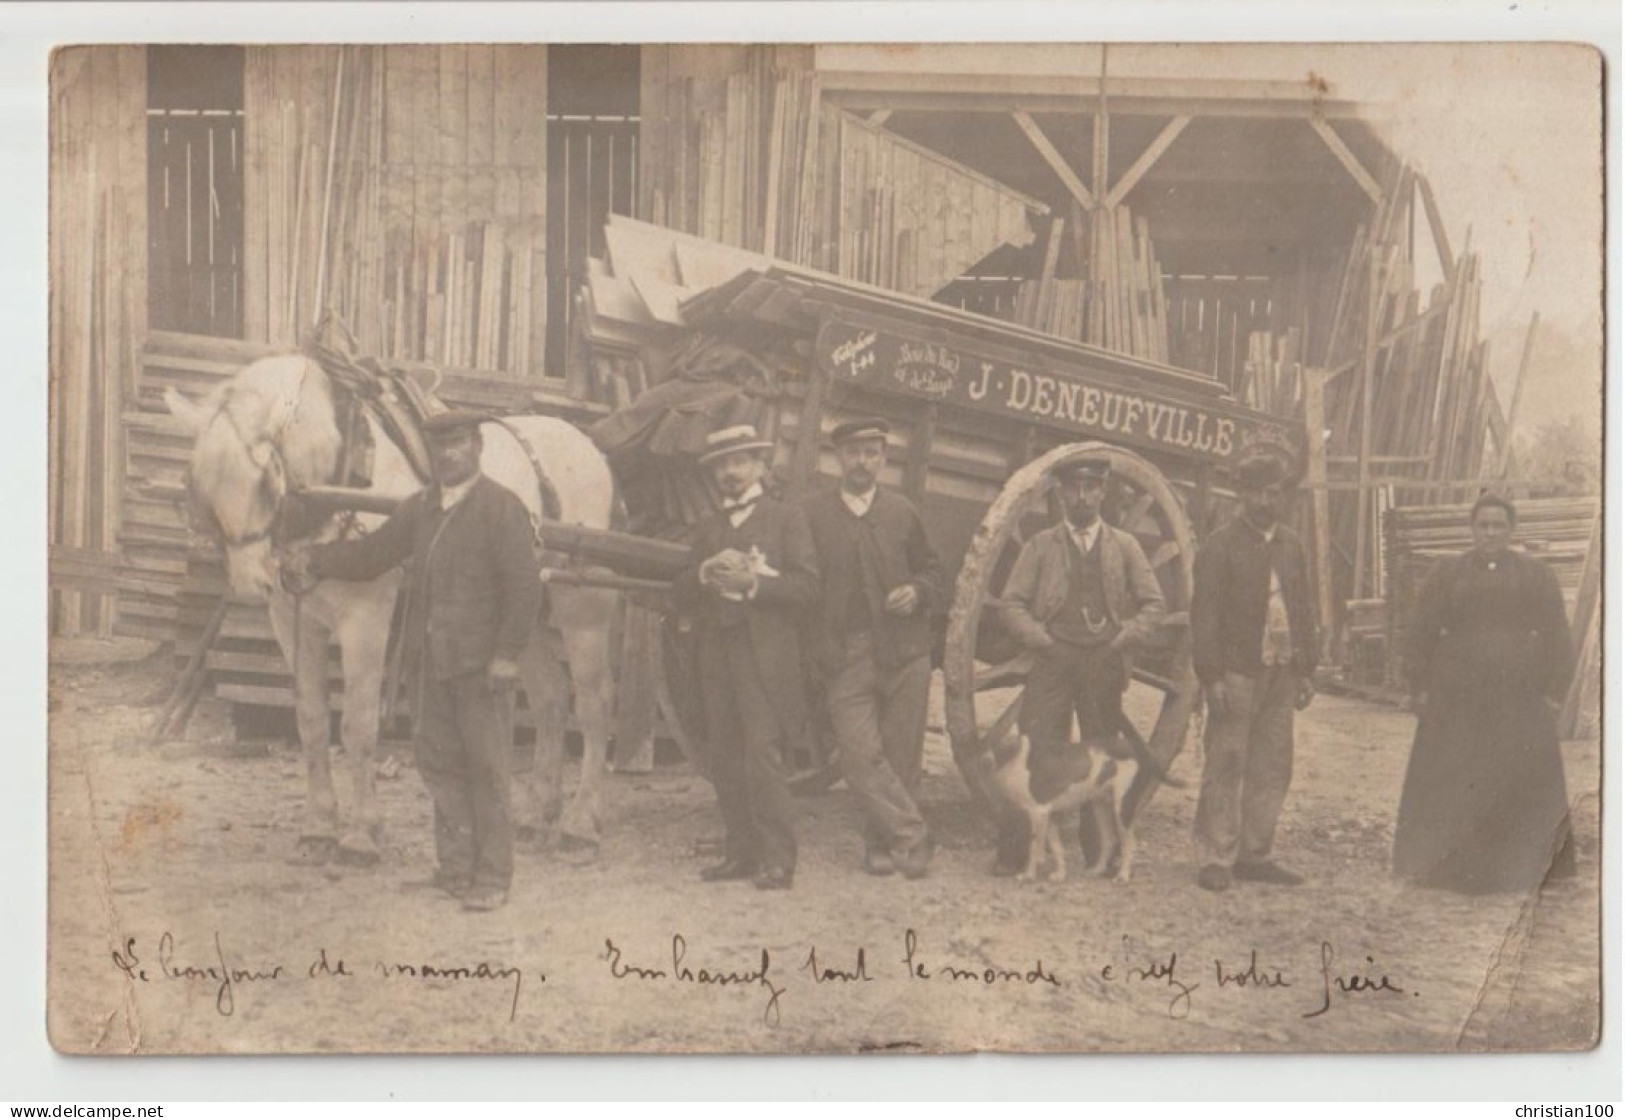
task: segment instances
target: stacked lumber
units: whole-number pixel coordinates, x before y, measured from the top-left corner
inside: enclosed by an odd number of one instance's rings
[[[120,417],[135,382],[133,340],[145,327],[147,267],[147,138],[144,46],[79,46],[55,51],[51,61],[49,382],[48,503],[50,554],[50,627],[55,635],[109,632],[116,612],[103,577],[115,556],[120,518]]]
[[[364,47],[250,48],[245,72],[247,113],[245,268],[245,331],[249,338],[295,347],[326,311],[350,322],[365,353],[526,377],[541,363],[546,309],[541,180],[545,154],[537,89],[545,96],[545,66],[538,65],[534,47]]]
[[[1440,560],[1467,552],[1473,543],[1469,523],[1471,503],[1389,508],[1384,515],[1384,532],[1390,648],[1395,654],[1389,668],[1394,681],[1403,680],[1403,665],[1399,663],[1422,584]],[[1513,537],[1515,545],[1546,563],[1557,576],[1572,617],[1587,581],[1586,568],[1597,519],[1599,502],[1593,497],[1559,497],[1518,501],[1518,521]]]
[[[873,285],[923,296],[934,295],[1001,244],[1028,245],[1033,237],[1028,216],[1048,212],[1044,205],[941,155],[821,101],[816,73],[771,68],[768,49],[750,48],[744,68],[722,76],[676,77],[654,82],[662,92],[668,114],[643,121],[645,151],[666,153],[663,166],[645,162],[644,174],[657,177],[647,193],[650,218],[656,224]]]
[[[1059,336],[1166,364],[1169,357],[1167,305],[1161,271],[1145,218],[1135,219],[1127,206],[1099,207],[1085,213],[1075,203],[1072,214],[1075,248],[1082,279],[1055,277],[1064,222],[1057,218],[1051,227],[1041,276],[1018,285],[1013,321]]]
[[[1327,525],[1334,600],[1341,602],[1383,597],[1385,572],[1381,546],[1383,508],[1389,504],[1440,503],[1475,496],[1493,443],[1508,438],[1488,367],[1487,345],[1481,338],[1479,311],[1482,288],[1479,259],[1466,243],[1461,254],[1444,262],[1445,279],[1425,295],[1418,289],[1411,249],[1418,197],[1431,197],[1425,178],[1402,165],[1369,222],[1359,227],[1330,284],[1309,285],[1300,325],[1247,332],[1244,362],[1231,384],[1236,398],[1275,414],[1317,425],[1327,431]],[[1321,417],[1306,417],[1303,371],[1311,366],[1323,372],[1324,392]],[[1452,256],[1440,237],[1440,255]]]

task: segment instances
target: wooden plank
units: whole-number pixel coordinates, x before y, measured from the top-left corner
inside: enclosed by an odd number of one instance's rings
[[[495,59],[493,46],[476,44],[466,47],[467,61],[466,128],[467,141],[466,158],[468,190],[468,218],[475,223],[496,219],[495,138]]]
[[[1446,282],[1453,280],[1456,270],[1456,262],[1451,250],[1447,231],[1429,180],[1426,176],[1418,175],[1418,182],[1431,235]]]
[[[442,176],[442,190],[440,215],[443,231],[463,235],[468,220],[467,163],[468,47],[460,45],[443,45],[438,48],[439,115],[437,133],[437,148]],[[455,323],[457,308],[453,303],[451,310]]]
[[[1059,151],[1027,112],[1017,109],[1011,115],[1019,127],[1075,200],[1086,209],[1093,209],[1095,205],[1095,196],[1084,184]]]
[[[1146,173],[1174,142],[1193,118],[1189,115],[1181,115],[1173,118],[1122,176],[1106,196],[1103,206],[1111,210],[1121,204]]]
[[[1517,419],[1526,381],[1526,376],[1540,323],[1540,315],[1538,311],[1532,315],[1526,335],[1502,432],[1498,437],[1498,463],[1494,475],[1499,478],[1505,478],[1511,471]]]

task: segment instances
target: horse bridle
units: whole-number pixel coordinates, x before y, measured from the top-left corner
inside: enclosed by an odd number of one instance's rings
[[[210,419],[211,424],[223,415],[251,462],[261,465],[260,489],[265,490],[272,477],[272,464],[276,466],[276,472],[284,481],[283,493],[275,496],[271,518],[263,529],[237,535],[227,534],[211,506],[201,504],[209,532],[228,549],[242,548],[273,538],[282,520],[288,470],[280,448],[280,442],[291,424],[304,390],[309,371],[308,362],[301,373],[300,380],[292,398],[293,402],[275,433],[263,441],[267,449],[263,465],[255,450],[255,445],[245,436],[229,408],[229,397],[223,398]],[[197,492],[188,482],[192,491],[194,512],[198,510]]]

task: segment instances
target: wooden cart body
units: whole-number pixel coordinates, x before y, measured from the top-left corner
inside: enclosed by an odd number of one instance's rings
[[[1164,692],[1164,702],[1145,738],[1164,765],[1180,751],[1197,699],[1186,634],[1194,543],[1191,521],[1201,523],[1214,475],[1254,444],[1272,444],[1300,457],[1305,446],[1302,428],[1235,403],[1213,379],[1071,342],[974,314],[795,268],[768,263],[675,303],[683,328],[671,333],[672,345],[704,335],[760,356],[764,366],[786,371],[762,412],[763,433],[775,443],[774,470],[792,497],[833,482],[840,470],[828,432],[848,417],[881,416],[890,422],[889,461],[880,481],[914,500],[956,589],[942,625],[948,732],[963,773],[980,796],[978,759],[1015,719],[1026,662],[986,608],[995,601],[1023,540],[1060,516],[1050,483],[1054,466],[1085,454],[1105,455],[1115,466],[1105,516],[1139,538],[1163,585],[1170,617],[1161,641],[1138,662],[1137,679]],[[593,558],[617,564],[603,549],[589,549]]]

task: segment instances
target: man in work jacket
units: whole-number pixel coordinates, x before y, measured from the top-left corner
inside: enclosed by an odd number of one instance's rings
[[[724,508],[699,527],[692,552],[697,561],[676,580],[675,591],[680,609],[696,621],[699,680],[705,708],[711,775],[727,837],[723,861],[700,872],[707,882],[750,879],[758,889],[787,889],[792,885],[797,853],[784,757],[787,746],[806,732],[806,712],[800,643],[805,610],[818,595],[819,572],[810,533],[801,510],[764,493],[769,443],[748,424],[712,432],[700,461],[711,467]]]
[[[1054,475],[1064,506],[1064,519],[1026,541],[1006,585],[999,612],[1003,625],[1035,655],[1026,682],[1018,728],[1031,742],[1029,761],[1034,796],[1047,800],[1059,791],[1070,755],[1070,730],[1074,713],[1084,740],[1115,736],[1122,724],[1122,695],[1129,682],[1129,653],[1152,637],[1165,610],[1161,586],[1135,537],[1106,523],[1099,515],[1111,466],[1106,459],[1085,459],[1066,464]],[[1001,812],[994,875],[1016,874],[1025,864],[1028,842],[1026,818],[1018,812]],[[1098,838],[1086,813],[1079,836],[1088,854]]]
[[[528,513],[518,497],[480,472],[482,414],[454,409],[428,418],[423,426],[435,477],[433,484],[408,498],[376,532],[362,538],[318,546],[284,560],[284,578],[299,584],[321,579],[366,581],[408,561],[406,638],[417,655],[416,763],[434,804],[437,869],[430,883],[460,899],[465,909],[488,912],[505,904],[513,870],[513,834],[510,816],[513,712],[519,660],[542,602],[535,537]]]
[[[843,471],[840,486],[813,494],[804,504],[823,574],[823,596],[813,624],[814,657],[824,679],[827,708],[837,742],[842,772],[864,818],[865,870],[883,876],[897,869],[910,879],[924,876],[933,849],[926,823],[914,800],[921,763],[931,668],[930,612],[942,595],[942,571],[917,510],[905,496],[878,488],[877,478],[886,460],[886,422],[860,418],[837,425],[832,434]]]
[[[1303,880],[1269,859],[1276,827],[1291,779],[1294,711],[1307,707],[1313,696],[1313,675],[1318,659],[1318,623],[1305,550],[1298,536],[1278,520],[1294,471],[1283,453],[1261,448],[1245,453],[1236,468],[1242,513],[1204,541],[1196,556],[1191,616],[1193,665],[1208,704],[1204,767],[1195,823],[1200,888],[1222,892],[1237,878],[1292,887]]]

